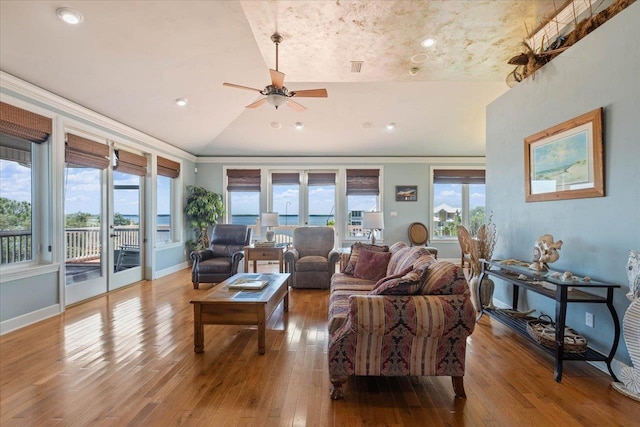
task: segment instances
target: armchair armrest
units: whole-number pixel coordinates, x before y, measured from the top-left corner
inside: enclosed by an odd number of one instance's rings
[[[231,271],[233,275],[237,274],[238,268],[240,262],[244,257],[244,250],[240,250],[232,254],[232,269]]]
[[[335,250],[331,250],[328,256],[329,270],[329,271],[332,275],[335,271],[335,266],[338,261],[339,261],[340,257],[340,252],[334,249]]]
[[[299,260],[300,256],[298,251],[294,248],[289,248],[284,254],[284,261],[287,266],[289,272],[292,273],[295,271],[295,263]]]
[[[209,259],[213,257],[213,252],[209,249],[205,249],[203,250],[197,251],[193,251],[190,253],[190,257],[194,262],[195,263],[199,262],[203,260]]]
[[[350,330],[360,335],[377,335],[435,337],[450,335],[467,336],[471,334],[475,326],[475,313],[469,295],[418,295],[410,296],[354,295],[349,298],[350,313],[347,320]]]

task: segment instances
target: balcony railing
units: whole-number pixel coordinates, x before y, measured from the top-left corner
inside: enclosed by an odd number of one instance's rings
[[[84,227],[82,228],[65,228],[65,244],[66,252],[65,257],[67,263],[80,263],[99,259],[101,251],[100,227]],[[32,230],[11,230],[9,231],[0,231],[0,264],[8,264],[32,260]],[[139,246],[139,226],[117,226],[111,231],[114,236],[114,250],[119,250],[123,244],[132,247]],[[167,241],[166,235],[171,232],[169,226],[159,226],[156,235],[158,241]]]

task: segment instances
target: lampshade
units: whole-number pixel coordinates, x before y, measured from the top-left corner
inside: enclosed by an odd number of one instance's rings
[[[278,220],[278,213],[274,213],[268,212],[270,213],[262,213],[261,216],[261,225],[265,227],[270,227],[277,226],[279,225]]]
[[[384,229],[384,217],[383,212],[364,212],[363,215],[362,229],[375,229],[380,230]]]
[[[267,94],[267,99],[268,103],[276,107],[276,109],[280,106],[284,104],[288,101],[287,99],[284,95],[278,94],[269,94],[268,96]]]

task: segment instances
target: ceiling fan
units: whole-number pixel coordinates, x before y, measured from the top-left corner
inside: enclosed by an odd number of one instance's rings
[[[300,112],[305,111],[306,107],[292,100],[291,97],[319,97],[326,98],[328,95],[326,89],[316,89],[293,91],[288,90],[284,85],[284,80],[285,74],[278,70],[278,47],[283,39],[280,34],[275,33],[270,37],[276,47],[276,69],[269,69],[272,83],[263,89],[258,89],[226,82],[222,85],[231,87],[254,91],[258,92],[266,97],[246,106],[246,108],[256,108],[268,102],[277,109],[282,105],[286,104],[293,109]]]

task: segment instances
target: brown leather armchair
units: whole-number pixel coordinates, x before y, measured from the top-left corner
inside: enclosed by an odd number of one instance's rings
[[[319,288],[328,289],[331,277],[335,271],[335,266],[340,256],[338,252],[334,250],[334,229],[330,227],[299,227],[294,230],[292,243],[293,247],[285,253],[284,257],[290,274],[291,286],[295,288]]]
[[[252,229],[245,225],[231,224],[216,224],[211,231],[210,245],[209,249],[191,252],[190,257],[193,261],[192,272],[192,280],[194,289],[199,289],[199,283],[216,283],[221,282],[237,273],[239,263],[244,257],[244,246],[250,245]]]

